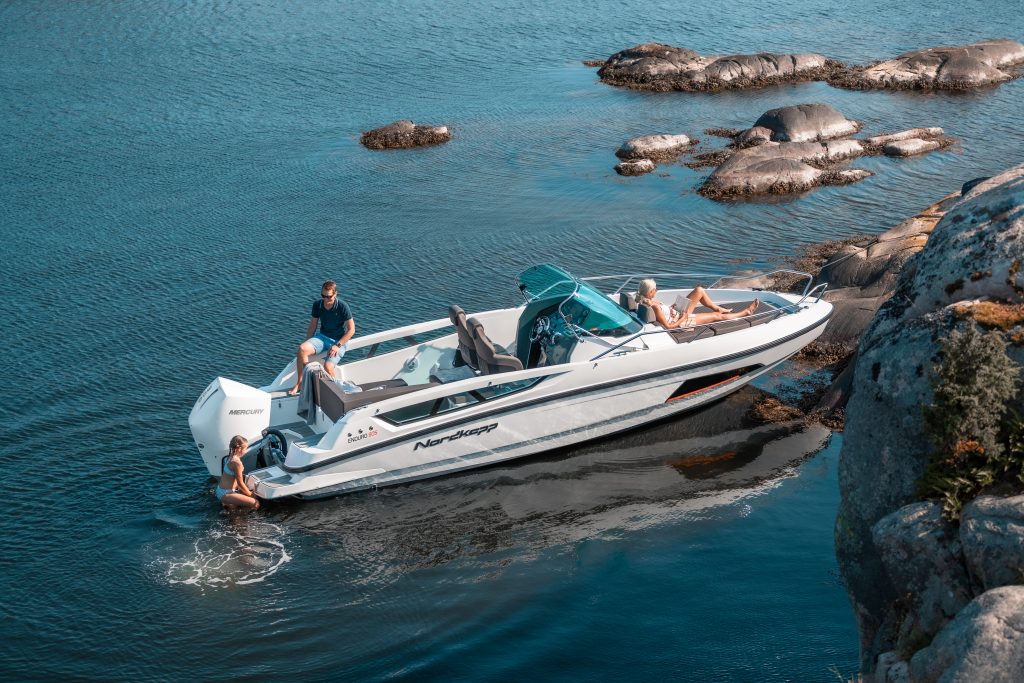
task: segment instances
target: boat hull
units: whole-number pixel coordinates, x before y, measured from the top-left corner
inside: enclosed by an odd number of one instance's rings
[[[560,390],[558,377],[544,384],[545,394],[511,400],[443,424],[416,430],[395,430],[388,434],[383,427],[374,428],[377,445],[369,444],[324,465],[288,468],[284,464],[251,473],[247,482],[261,498],[322,498],[367,489],[410,482],[504,462],[612,435],[694,410],[727,396],[790,357],[821,334],[831,310],[808,326],[761,348],[747,349],[696,363],[638,374],[635,370],[586,386],[567,386]]]

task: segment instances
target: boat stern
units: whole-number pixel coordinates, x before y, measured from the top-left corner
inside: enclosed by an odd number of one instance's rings
[[[195,442],[211,476],[220,476],[223,457],[227,455],[229,440],[236,435],[243,435],[251,444],[262,438],[263,430],[269,427],[271,408],[271,395],[266,391],[218,376],[202,393],[194,405],[189,417],[189,425]]]

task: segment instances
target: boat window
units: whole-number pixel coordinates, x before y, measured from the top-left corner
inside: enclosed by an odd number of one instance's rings
[[[573,297],[562,305],[561,310],[567,321],[596,335],[607,336],[623,336],[636,333],[643,327],[638,320],[599,291],[586,283],[580,283],[578,290]]]
[[[379,417],[394,425],[404,425],[424,419],[457,411],[483,402],[512,394],[530,387],[541,381],[544,377],[539,377],[501,383],[407,406],[383,413]]]
[[[511,394],[530,387],[539,382],[541,378],[531,378],[511,382],[507,382],[478,389],[478,393],[486,400],[492,399]]]
[[[406,406],[382,414],[380,417],[393,424],[398,425],[405,424],[430,417],[434,412],[436,407],[440,407],[441,402],[445,399],[435,399],[428,401]]]

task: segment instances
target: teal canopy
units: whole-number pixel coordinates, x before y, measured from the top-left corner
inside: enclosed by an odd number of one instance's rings
[[[633,316],[591,285],[574,277],[566,271],[550,264],[541,264],[525,271],[516,278],[519,287],[528,303],[541,300],[561,301],[558,310],[567,324],[598,335],[615,335],[632,334],[642,329],[642,325]]]

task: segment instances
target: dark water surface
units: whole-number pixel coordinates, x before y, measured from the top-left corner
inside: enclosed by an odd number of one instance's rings
[[[632,93],[603,86],[580,61],[655,39],[709,53],[806,50],[857,63],[924,46],[1024,35],[1020,1],[926,4],[793,2],[777,7],[750,1],[698,5],[668,2],[146,2],[41,2],[0,4],[0,231],[5,259],[0,286],[3,467],[6,501],[0,525],[0,673],[6,678],[230,678],[505,680],[831,680],[856,668],[856,633],[831,552],[839,436],[722,426],[729,404],[628,436],[469,474],[306,505],[282,505],[240,521],[220,513],[187,429],[186,415],[199,391],[218,373],[262,385],[285,363],[303,333],[309,303],[326,277],[337,277],[363,332],[442,315],[452,302],[474,309],[515,303],[510,276],[535,262],[555,261],[580,274],[658,270],[728,270],[734,258],[764,266],[812,241],[887,228],[968,180],[1018,164],[1024,154],[1024,81],[973,94],[851,93],[816,83],[717,95]],[[659,132],[697,134],[709,126],[748,127],[766,108],[817,101],[830,103],[874,133],[938,124],[963,142],[949,151],[912,160],[868,159],[855,164],[877,174],[862,183],[769,202],[713,203],[694,194],[703,174],[677,165],[628,181],[613,174],[614,150],[629,136]],[[399,118],[451,125],[454,141],[418,152],[369,152],[358,145],[358,132]]]

